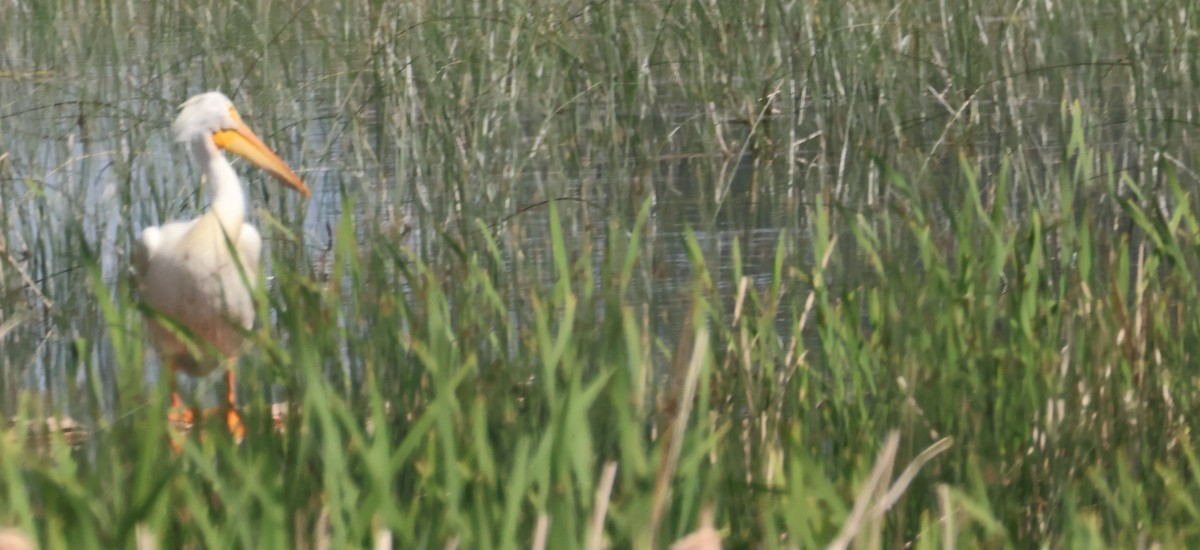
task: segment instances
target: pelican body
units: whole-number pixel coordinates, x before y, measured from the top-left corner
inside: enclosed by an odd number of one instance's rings
[[[162,362],[172,370],[195,376],[206,375],[222,365],[231,367],[242,347],[242,333],[254,325],[255,309],[252,296],[258,278],[261,238],[256,228],[245,222],[246,198],[234,168],[221,150],[234,152],[306,197],[311,193],[297,175],[243,123],[231,101],[218,91],[195,95],[182,105],[172,128],[176,141],[186,144],[196,165],[202,170],[211,190],[211,206],[198,218],[144,228],[134,250],[134,268],[140,299],[158,314],[147,321]],[[229,406],[233,406],[233,373],[227,372]],[[172,391],[173,404],[179,405],[178,395]]]

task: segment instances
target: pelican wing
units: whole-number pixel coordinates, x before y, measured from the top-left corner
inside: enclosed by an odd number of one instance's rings
[[[261,238],[253,227],[243,223],[232,237],[238,257],[234,258],[219,219],[211,213],[189,222],[178,222],[144,230],[140,241],[133,254],[141,300],[162,315],[187,330],[203,346],[218,353],[196,355],[174,330],[154,320],[152,327],[163,356],[175,366],[191,374],[203,374],[217,367],[222,357],[235,355],[242,342],[241,330],[253,327],[255,311],[251,289],[257,284]],[[238,268],[240,262],[246,278]]]
[[[160,250],[173,248],[191,228],[197,220],[188,220],[168,223],[158,226],[153,226],[145,228],[135,243],[132,255],[134,274],[139,284],[147,277],[155,257]]]
[[[244,288],[247,292],[247,297],[252,299],[247,303],[248,307],[243,309],[240,317],[235,317],[235,320],[240,321],[244,328],[249,329],[253,327],[254,321],[254,307],[252,301],[253,290],[257,287],[259,274],[261,253],[261,237],[256,228],[249,224],[243,224],[235,246],[240,261],[246,277],[245,283],[248,283],[249,288]],[[237,283],[242,284],[241,279]]]

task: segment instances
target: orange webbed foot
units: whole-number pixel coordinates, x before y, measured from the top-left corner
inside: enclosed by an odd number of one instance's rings
[[[226,409],[226,421],[229,431],[233,438],[235,443],[239,444],[244,440],[246,432],[246,428],[241,416],[236,409],[231,406]]]
[[[179,395],[173,391],[171,395],[171,405],[167,415],[169,444],[174,454],[178,456],[181,452],[181,441],[192,428],[196,419],[196,412],[192,409],[183,405]]]

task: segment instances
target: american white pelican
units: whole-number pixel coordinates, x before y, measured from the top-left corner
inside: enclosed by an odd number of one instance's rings
[[[169,369],[172,392],[172,411],[182,408],[175,384],[176,370],[192,376],[204,376],[220,366],[226,366],[227,399],[226,420],[239,441],[245,430],[235,409],[233,365],[243,346],[242,332],[253,327],[255,312],[252,291],[257,282],[261,243],[260,235],[252,225],[245,223],[246,199],[235,170],[220,150],[231,151],[254,164],[307,198],[311,193],[297,175],[244,124],[229,98],[217,91],[192,96],[181,107],[172,127],[177,142],[186,143],[198,167],[203,171],[211,192],[211,206],[198,218],[143,229],[132,258],[138,289],[143,303],[158,313],[147,322],[161,360]],[[171,416],[190,423],[189,412]]]

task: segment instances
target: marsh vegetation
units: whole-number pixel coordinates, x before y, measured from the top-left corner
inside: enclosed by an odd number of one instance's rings
[[[879,2],[691,1],[193,1],[171,4],[40,0],[0,3],[0,414],[10,419],[0,443],[0,525],[36,533],[44,548],[124,548],[155,541],[162,548],[545,547],[662,548],[697,528],[707,510],[726,547],[810,548],[848,541],[858,547],[1195,547],[1200,493],[1190,426],[1200,407],[1198,285],[1197,120],[1200,115],[1200,26],[1194,6],[1145,2]],[[194,92],[220,88],[315,192],[306,202],[243,170],[267,255],[257,323],[238,371],[248,437],[235,446],[219,423],[196,428],[177,456],[167,446],[167,384],[152,353],[128,269],[132,241],[142,227],[198,213],[207,195],[168,128],[178,104]],[[192,386],[195,402],[211,400],[214,384]]]

